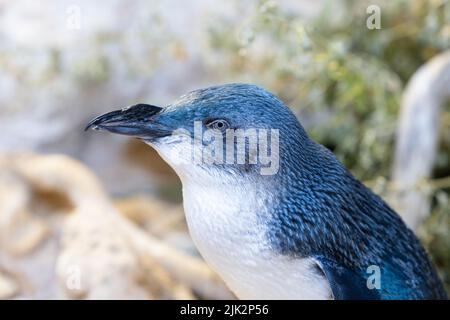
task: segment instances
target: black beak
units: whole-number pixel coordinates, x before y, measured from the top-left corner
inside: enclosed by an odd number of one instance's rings
[[[162,108],[156,106],[144,104],[138,104],[136,105],[119,110],[113,111],[99,116],[90,121],[86,127],[85,132],[89,129],[100,130],[105,130],[114,133],[142,138],[152,138],[170,135],[169,129],[157,121],[157,115],[161,112]]]

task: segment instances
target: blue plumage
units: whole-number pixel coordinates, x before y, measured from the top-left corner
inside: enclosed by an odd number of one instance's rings
[[[406,226],[401,219],[385,202],[352,176],[329,150],[311,140],[292,112],[275,96],[256,86],[243,84],[231,84],[193,91],[182,97],[175,103],[163,109],[152,106],[140,105],[118,114],[114,112],[110,113],[113,120],[109,122],[107,113],[90,124],[113,132],[134,135],[151,142],[169,134],[171,130],[182,128],[193,133],[193,121],[200,121],[206,125],[215,119],[221,119],[235,129],[245,129],[253,127],[280,130],[280,158],[279,171],[276,175],[257,176],[260,164],[247,165],[221,165],[224,172],[237,181],[241,179],[252,183],[255,188],[263,186],[271,189],[274,195],[264,200],[265,211],[270,212],[270,218],[264,217],[265,240],[273,251],[283,256],[295,258],[311,258],[317,261],[318,270],[328,279],[334,298],[339,299],[445,299],[446,295],[443,286],[418,239]],[[370,289],[367,284],[368,276],[367,270],[371,265],[380,269],[380,287]],[[136,134],[139,126],[143,127],[140,134]]]

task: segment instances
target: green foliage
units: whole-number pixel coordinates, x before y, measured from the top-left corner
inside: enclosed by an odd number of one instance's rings
[[[428,251],[432,254],[434,262],[440,271],[441,277],[445,281],[448,293],[450,290],[450,238],[449,234],[450,230],[450,202],[448,193],[441,191],[437,191],[434,196],[435,206],[434,212],[420,229],[419,234],[424,244],[428,249]]]

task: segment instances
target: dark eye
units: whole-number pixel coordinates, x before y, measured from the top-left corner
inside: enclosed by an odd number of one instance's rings
[[[230,127],[229,124],[226,120],[222,119],[216,119],[218,120],[213,120],[206,123],[206,126],[211,129],[222,131],[224,131]]]

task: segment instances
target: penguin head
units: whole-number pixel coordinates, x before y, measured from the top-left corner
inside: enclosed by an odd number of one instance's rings
[[[301,144],[307,141],[306,134],[293,113],[274,95],[259,87],[247,84],[227,84],[192,91],[182,96],[173,103],[163,108],[147,104],[140,104],[107,113],[92,120],[86,127],[139,138],[156,149],[159,153],[175,170],[181,178],[185,177],[215,179],[219,176],[224,180],[233,179],[237,176],[252,179],[258,176],[270,176],[277,175],[283,158],[287,158],[293,149],[302,149]]]

